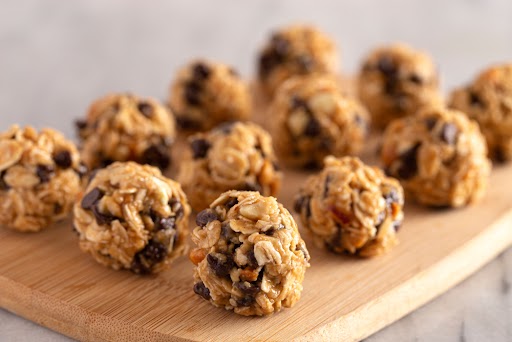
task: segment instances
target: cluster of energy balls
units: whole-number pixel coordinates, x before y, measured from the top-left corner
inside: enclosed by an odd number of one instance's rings
[[[215,305],[242,315],[267,315],[293,305],[300,299],[305,271],[311,258],[292,214],[275,199],[284,180],[278,161],[286,167],[310,171],[292,206],[315,244],[332,252],[368,257],[385,253],[398,243],[397,233],[404,219],[404,197],[432,207],[462,207],[484,196],[493,162],[512,160],[512,64],[495,65],[482,72],[469,84],[454,91],[446,102],[441,93],[437,67],[428,54],[403,44],[385,45],[370,52],[364,59],[354,85],[355,93],[339,82],[339,57],[335,42],[313,26],[295,25],[274,32],[260,51],[257,63],[257,85],[269,105],[257,114],[248,82],[231,66],[200,58],[182,67],[172,83],[167,103],[126,93],[110,94],[93,102],[83,119],[77,120],[78,146],[54,130],[14,126],[0,134],[0,224],[22,232],[41,230],[73,213],[73,228],[79,236],[79,247],[100,263],[115,269],[128,269],[138,274],[159,273],[187,251],[189,232],[195,246],[188,255],[194,266],[194,293]],[[381,139],[379,151],[382,169],[366,165],[357,156],[367,145],[372,129]],[[170,158],[177,139],[183,146],[175,161]],[[194,230],[188,228],[192,210],[196,212]],[[167,177],[172,167],[177,170],[175,181]],[[249,120],[272,123],[261,127]]]

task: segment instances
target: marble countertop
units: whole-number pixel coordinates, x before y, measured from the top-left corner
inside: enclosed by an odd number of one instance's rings
[[[72,137],[72,120],[84,114],[89,102],[110,91],[128,91],[165,99],[170,80],[178,67],[193,57],[204,56],[234,65],[248,78],[254,73],[255,54],[271,29],[292,22],[307,22],[316,24],[332,35],[338,43],[342,53],[342,65],[345,72],[354,73],[362,56],[376,45],[394,41],[403,41],[430,52],[438,64],[443,77],[443,89],[448,90],[471,79],[478,70],[490,64],[512,59],[512,2],[504,0],[409,1],[405,0],[319,1],[276,0],[254,1],[219,0],[215,1],[165,1],[87,0],[73,1],[1,0],[0,8],[0,131],[15,123],[55,127]],[[512,341],[512,249],[509,249],[464,282],[431,302],[367,339],[373,341]],[[0,309],[0,341],[68,341],[68,338]]]

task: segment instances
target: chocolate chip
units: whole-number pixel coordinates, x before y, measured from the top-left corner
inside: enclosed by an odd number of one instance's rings
[[[305,162],[302,167],[306,170],[313,171],[320,169],[322,165],[321,164],[319,161],[315,160],[310,160],[306,162]]]
[[[235,232],[232,230],[228,221],[224,222],[223,222],[221,226],[221,233],[222,235],[227,241],[238,242],[236,239],[237,236]]]
[[[306,101],[303,99],[295,95],[293,95],[290,100],[290,106],[291,110],[302,109],[303,109],[307,112],[310,112],[310,110]]]
[[[284,57],[288,54],[290,46],[290,44],[288,40],[282,36],[278,34],[274,34],[272,37],[272,46],[274,51],[276,55],[283,57]]]
[[[393,188],[387,193],[383,196],[388,206],[392,204],[390,203],[399,203],[400,199],[397,191]]]
[[[215,131],[219,131],[227,135],[228,134],[230,134],[235,123],[235,121],[228,121],[230,122],[225,122],[215,127]]]
[[[206,65],[203,63],[198,62],[200,63],[196,63],[193,67],[193,78],[198,81],[206,80],[210,76],[211,72],[210,68]]]
[[[437,122],[438,121],[436,117],[430,117],[425,119],[425,124],[427,127],[430,132],[435,126]]]
[[[294,205],[294,209],[297,213],[301,214],[304,209],[305,211],[306,216],[308,219],[311,215],[310,202],[311,199],[310,196],[301,196],[295,201]]]
[[[310,137],[314,137],[318,136],[321,132],[321,126],[318,120],[317,120],[313,117],[311,117],[308,122],[304,130],[304,135]]]
[[[398,232],[402,224],[402,221],[400,220],[396,220],[398,221],[395,221],[391,224],[393,224],[393,229],[394,227],[395,232]]]
[[[195,284],[194,284],[193,288],[194,292],[206,300],[212,299],[211,298],[210,292],[209,290],[205,285],[203,282],[199,282]]]
[[[176,219],[175,217],[171,217],[163,218],[157,217],[155,221],[154,222],[154,229],[158,231],[159,230],[170,230],[175,228]]]
[[[234,197],[231,197],[225,204],[225,205],[228,210],[230,209],[237,204],[238,204],[238,199]]]
[[[201,128],[201,124],[198,122],[185,116],[176,116],[176,121],[178,126],[183,129],[190,130],[196,130]]]
[[[341,244],[342,232],[342,228],[337,222],[336,224],[336,231],[331,240],[325,243],[326,248],[330,251],[335,253],[340,250]]]
[[[282,57],[275,53],[275,51],[271,49],[263,53],[260,57],[258,62],[259,66],[258,70],[259,76],[262,79],[266,78],[272,71],[274,68],[282,62]]]
[[[397,71],[396,65],[395,64],[392,58],[388,56],[382,56],[377,62],[377,69],[386,77],[396,77]]]
[[[263,233],[268,236],[272,236],[275,233],[276,229],[272,227],[270,228]]]
[[[262,190],[262,189],[261,185],[257,183],[253,183],[245,182],[245,183],[236,188],[241,191],[256,191],[261,192]]]
[[[247,296],[242,298],[236,301],[238,306],[249,306],[255,302],[255,298],[251,296]]]
[[[110,214],[100,212],[97,203],[91,209],[98,225],[107,225],[111,224],[114,220],[118,219],[118,218]]]
[[[211,145],[207,140],[203,139],[195,139],[190,143],[193,154],[193,159],[205,158],[211,146]]]
[[[83,209],[88,210],[92,209],[96,204],[104,195],[103,191],[102,191],[98,188],[96,187],[93,189],[88,193],[84,196],[81,202],[81,206]]]
[[[185,83],[184,93],[185,99],[186,100],[188,104],[196,106],[196,105],[200,105],[201,101],[200,100],[200,94],[202,90],[202,88],[200,84],[194,81],[190,82]]]
[[[168,149],[168,147],[161,144],[156,145],[152,145],[145,150],[142,154],[140,161],[141,164],[147,164],[155,166],[164,171],[169,165],[171,161]]]
[[[297,62],[301,71],[301,72],[306,73],[312,71],[314,64],[314,62],[311,56],[307,55],[301,55],[297,57]]]
[[[49,181],[54,172],[54,170],[52,166],[45,165],[41,164],[38,164],[36,168],[36,174],[40,180],[40,183],[45,183]]]
[[[417,153],[422,143],[417,143],[412,147],[408,150],[404,152],[400,155],[400,160],[401,164],[397,171],[398,176],[402,179],[408,179],[412,177],[416,174],[418,168],[417,161]]]
[[[85,120],[76,120],[75,122],[75,126],[79,131],[84,130],[87,126],[87,121]]]
[[[74,224],[72,224],[72,230],[76,235],[80,236],[80,233]]]
[[[484,106],[483,102],[478,94],[472,91],[469,92],[469,96],[470,104],[473,106],[477,106],[484,107]]]
[[[413,83],[418,84],[416,85],[421,85],[423,83],[423,79],[418,75],[416,74],[412,74],[411,76],[410,74],[409,80]]]
[[[148,118],[151,118],[153,115],[153,107],[150,103],[146,102],[139,102],[137,106],[138,110],[142,113],[141,114]]]
[[[234,261],[232,257],[228,255],[226,255],[226,260],[222,261],[218,258],[212,255],[213,254],[208,254],[207,256],[207,260],[208,264],[216,276],[221,277],[228,277],[230,273],[230,271],[234,266]]]
[[[113,160],[109,158],[102,158],[99,163],[101,168],[104,168],[112,164],[113,162],[114,164],[114,160]]]
[[[54,203],[54,214],[55,214],[59,215],[58,214],[62,213],[63,207],[60,203]]]
[[[245,294],[253,297],[257,295],[260,291],[260,286],[246,282],[236,282],[233,284]]]
[[[257,260],[255,256],[254,250],[251,250],[247,255],[248,262],[248,266],[255,269],[255,268],[259,267]]]
[[[167,247],[161,243],[157,241],[153,240],[149,240],[146,246],[140,251],[135,254],[131,266],[131,270],[138,274],[149,274],[152,270],[155,265],[160,262],[164,260],[167,254]]]
[[[458,133],[458,129],[456,125],[452,123],[445,123],[442,128],[441,133],[441,139],[446,143],[452,145],[456,142]]]
[[[508,160],[507,155],[502,147],[495,147],[493,152],[492,155],[494,160],[499,163],[504,163]],[[1,183],[1,179],[0,181]]]
[[[196,224],[199,226],[203,227],[207,225],[208,223],[213,221],[218,220],[218,215],[211,209],[205,209],[197,214],[196,219]]]
[[[6,174],[6,170],[4,170],[0,172],[0,190],[4,190],[3,191],[10,189],[10,187],[6,182],[4,178],[5,174]]]
[[[53,155],[53,159],[57,166],[58,166],[65,169],[69,168],[72,164],[72,160],[70,152],[66,150],[62,150]]]

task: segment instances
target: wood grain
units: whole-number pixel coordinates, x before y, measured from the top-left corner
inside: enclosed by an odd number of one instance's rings
[[[201,341],[205,340],[228,341],[287,341],[292,340],[311,341],[315,340],[352,341],[360,340],[403,316],[458,283],[494,257],[512,243],[512,184],[508,181],[512,166],[494,169],[488,195],[477,205],[457,210],[431,210],[411,204],[406,205],[406,220],[399,234],[401,243],[390,253],[378,258],[362,260],[332,254],[314,247],[307,236],[304,237],[312,254],[311,267],[306,273],[302,298],[295,307],[265,318],[246,318],[212,306],[192,292],[192,264],[184,257],[179,259],[170,270],[158,276],[148,277],[137,276],[129,272],[116,272],[99,265],[78,249],[76,236],[72,231],[70,222],[66,221],[37,234],[23,234],[0,228],[0,306],[35,322],[77,339],[89,341]],[[290,209],[295,193],[307,174],[285,169],[286,175],[282,192],[278,199]]]

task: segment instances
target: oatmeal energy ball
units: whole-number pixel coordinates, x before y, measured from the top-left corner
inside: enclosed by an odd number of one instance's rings
[[[198,211],[208,207],[219,195],[228,190],[245,190],[258,191],[263,195],[276,195],[280,187],[282,175],[278,168],[274,154],[270,135],[256,124],[238,122],[222,124],[208,133],[199,133],[189,138],[189,149],[182,159],[178,178],[194,209]]]
[[[276,149],[281,159],[291,166],[310,169],[321,167],[324,158],[328,155],[342,156],[357,154],[361,149],[368,132],[369,116],[365,108],[356,100],[342,95],[336,83],[331,78],[323,76],[312,76],[308,77],[294,77],[285,82],[279,89],[268,112],[274,117],[273,128]]]
[[[501,162],[507,161],[512,159],[512,64],[505,64],[491,67],[483,71],[470,85],[456,90],[452,93],[450,105],[454,108],[464,112],[472,119],[476,120],[479,124],[488,144],[489,154],[493,160]]]
[[[381,159],[387,173],[399,179],[407,192],[420,203],[431,206],[452,207],[461,207],[482,197],[486,189],[490,172],[490,161],[486,158],[487,150],[485,142],[476,122],[470,120],[461,112],[438,107],[439,108],[425,108],[416,115],[396,120],[389,125],[384,134]]]
[[[38,231],[67,216],[70,212],[82,189],[82,179],[88,169],[80,162],[80,156],[75,145],[60,133],[51,129],[42,129],[39,133],[32,127],[21,128],[15,124],[9,130],[0,133],[0,224],[23,232]]]
[[[196,266],[194,270],[194,292],[214,305],[245,316],[256,315],[267,315],[280,311],[281,307],[291,307],[300,299],[303,278],[310,258],[304,242],[301,238],[295,221],[288,211],[272,197],[261,196],[258,192],[238,191],[228,191],[213,202],[210,207],[197,215],[196,222],[198,226],[193,230],[192,239],[197,246],[190,254],[190,259]]]
[[[163,176],[157,168],[147,165],[141,165],[134,162],[115,162],[106,168],[99,170],[89,184],[82,199],[74,205],[74,226],[80,237],[80,248],[85,252],[90,253],[97,262],[115,269],[128,269],[139,274],[156,273],[168,266],[172,260],[185,253],[188,224],[190,209],[185,196],[179,184]]]
[[[203,131],[208,130],[223,122],[248,119],[252,108],[252,101],[248,86],[239,76],[235,70],[227,65],[204,60],[197,60],[179,70],[176,78],[171,85],[169,103],[175,114],[178,125],[183,129],[191,131]]]
[[[440,94],[437,70],[430,56],[403,44],[394,44],[378,48],[370,53],[363,62],[359,77],[358,90],[360,98],[372,116],[372,123],[379,128],[384,128],[393,119],[415,114],[422,106],[441,103],[442,99]]]
[[[133,161],[143,164],[149,164],[164,170],[170,165],[170,148],[175,136],[175,128],[173,119],[169,111],[155,100],[150,98],[144,99],[128,94],[112,94],[99,99],[92,104],[85,119],[76,122],[79,136],[82,141],[82,157],[86,165],[92,169],[104,167],[116,161]]]
[[[263,89],[268,95],[272,95],[285,80],[293,76],[301,75],[322,74],[336,74],[338,70],[338,56],[334,42],[325,34],[314,27],[302,25],[296,25],[287,27],[274,32],[260,53],[258,63],[258,73],[260,83]]]
[[[340,159],[330,156],[325,159],[325,165],[322,171],[317,174],[310,176],[296,198],[295,211],[299,213],[304,226],[313,237],[317,245],[323,246],[336,253],[347,253],[365,257],[375,256],[386,252],[398,243],[396,234],[402,223],[404,199],[403,190],[399,182],[395,178],[386,177],[379,168],[367,166],[357,158],[351,157],[345,157]]]

